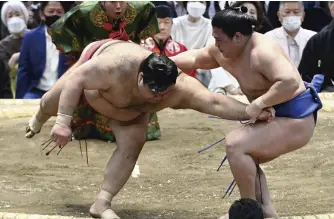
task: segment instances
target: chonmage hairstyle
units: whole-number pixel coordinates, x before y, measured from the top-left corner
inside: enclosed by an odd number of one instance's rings
[[[247,198],[243,198],[239,200],[236,200],[232,205],[229,210],[229,219],[264,219],[263,211],[261,205],[255,200]]]
[[[223,32],[231,38],[233,38],[236,32],[239,32],[244,35],[249,36],[253,33],[255,25],[256,27],[257,25],[257,21],[253,16],[249,16],[247,13],[247,7],[242,6],[240,7],[229,7],[221,11],[217,12],[214,16],[212,20],[212,26],[218,28],[222,29]]]
[[[144,84],[148,85],[151,90],[156,93],[158,92],[162,92],[168,89],[171,85],[175,84],[178,76],[178,70],[176,64],[170,59],[164,55],[159,55],[155,53],[151,53],[141,64],[140,71],[144,73],[143,80]]]

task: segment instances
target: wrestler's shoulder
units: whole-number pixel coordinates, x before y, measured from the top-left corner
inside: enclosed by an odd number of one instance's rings
[[[215,46],[215,44],[211,44],[213,45],[210,45],[204,48],[205,49],[208,51],[209,55],[210,55],[215,59],[217,60],[218,59],[222,58],[223,56],[221,52],[219,51],[218,47]]]
[[[187,73],[182,72],[182,74],[181,72],[177,79],[176,86],[179,89],[188,89],[185,87],[189,87],[194,88],[194,86],[196,87],[198,80],[194,78],[193,77],[186,74]]]
[[[256,57],[262,57],[264,54],[269,55],[267,54],[277,53],[280,49],[280,44],[270,38],[267,37],[261,34],[260,36],[259,34],[255,42],[255,46],[252,49],[252,55],[254,55]]]
[[[280,49],[281,51],[280,45],[272,41],[267,39],[264,39],[260,41],[252,48],[250,56],[251,61],[253,66],[263,67],[265,63],[267,63],[273,61],[277,56],[277,54],[280,54]]]

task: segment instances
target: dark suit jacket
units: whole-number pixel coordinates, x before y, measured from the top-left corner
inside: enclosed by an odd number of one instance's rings
[[[17,74],[16,95],[16,99],[22,99],[26,93],[36,86],[37,86],[42,76],[45,69],[46,61],[46,44],[45,27],[46,26],[42,25],[26,33],[24,36],[21,47],[21,51],[19,59],[19,66]],[[58,74],[58,78],[70,67],[66,64],[70,59],[64,55],[60,53],[59,55]]]

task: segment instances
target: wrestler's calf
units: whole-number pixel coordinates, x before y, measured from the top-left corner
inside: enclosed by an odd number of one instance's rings
[[[234,135],[227,135],[225,141],[225,145],[227,157],[231,170],[234,177],[239,188],[240,194],[241,194],[241,198],[245,198],[256,199],[255,188],[256,170],[256,166],[251,155],[245,154],[244,147],[241,142],[237,139],[239,137]],[[245,184],[247,181],[247,185]]]
[[[261,204],[263,212],[265,217],[278,218],[278,216],[273,206],[270,196],[265,175],[259,165],[263,161],[268,161],[273,159],[261,160],[253,157],[247,153],[247,145],[251,147],[252,142],[246,143],[242,137],[242,134],[235,132],[226,136],[225,143],[227,156],[231,169],[233,175],[235,179],[238,186],[240,192],[241,198],[248,198],[256,200]]]
[[[113,198],[121,189],[125,184],[131,175],[140,153],[146,141],[146,136],[148,120],[148,115],[141,116],[130,124],[124,124],[117,122],[111,122],[111,127],[115,135],[116,139],[117,148],[113,154],[106,167],[104,173],[104,179],[100,193],[98,194],[95,202],[90,209],[90,214],[96,217],[106,216],[108,218],[117,218],[111,209],[110,204]]]
[[[104,171],[104,181],[102,187],[102,189],[109,192],[115,196],[123,186],[129,178],[132,172],[137,161],[142,148],[146,140],[139,142],[138,140],[137,146],[130,149],[126,148],[123,149],[118,146]]]

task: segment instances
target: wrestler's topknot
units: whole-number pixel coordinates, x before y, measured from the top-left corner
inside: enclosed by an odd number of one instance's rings
[[[254,31],[254,27],[257,26],[257,21],[254,17],[247,14],[247,8],[243,6],[241,7],[228,7],[221,11],[217,12],[214,16],[212,20],[212,26],[218,28],[222,29],[222,30],[225,34],[231,38],[233,38],[236,32],[240,32],[242,34],[246,36],[250,36],[253,32]]]
[[[175,84],[178,76],[178,70],[176,64],[170,59],[167,56],[154,53],[152,53],[142,62],[140,70],[144,74],[143,79],[145,85],[146,83],[153,92],[162,92],[169,88],[171,85]]]

